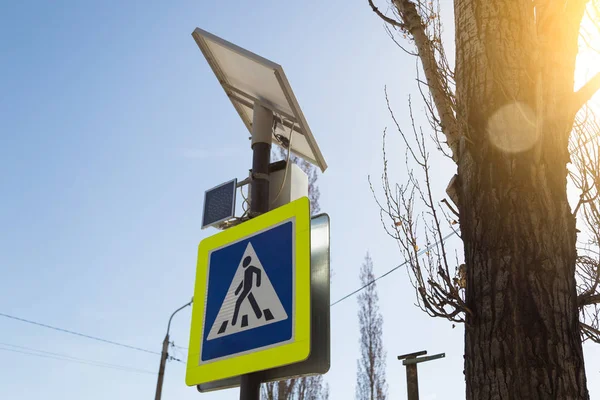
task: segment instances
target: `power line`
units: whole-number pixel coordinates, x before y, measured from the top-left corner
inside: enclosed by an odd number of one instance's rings
[[[53,326],[29,320],[2,313],[0,313],[0,316],[19,321],[39,326],[61,332],[66,333],[102,342],[138,351],[145,352],[151,354],[160,355],[160,353],[138,347],[120,343],[113,341],[77,332]]]
[[[181,363],[186,364],[185,362],[178,358],[174,357],[170,355],[168,356],[168,360],[172,361],[176,361]]]
[[[180,358],[187,358],[187,354],[186,354],[188,349],[180,346],[175,345],[173,342],[170,342],[173,354],[172,355],[169,351],[169,357],[168,359],[172,361],[177,361],[181,363],[186,364],[186,362],[181,360]]]
[[[126,371],[152,374],[156,374],[155,372],[144,370],[122,365],[93,360],[70,356],[65,354],[51,352],[23,346],[0,342],[0,345],[7,346],[19,349],[31,351],[42,354],[29,353],[20,351],[21,353],[54,359],[79,363],[122,370]],[[8,349],[0,347],[1,350],[14,351],[13,349]]]
[[[1,346],[8,346],[13,348],[0,347],[0,350],[51,359],[70,362],[87,365],[111,369],[123,371],[156,375],[156,373],[151,371],[129,367],[117,364],[106,363],[101,361],[92,360],[75,357],[63,354],[50,352],[33,348],[5,343],[0,343]]]
[[[398,269],[407,264],[411,260],[407,260],[402,263],[388,271],[382,275],[376,278],[354,291],[341,298],[330,305],[332,307],[337,304],[343,301],[366,288],[377,281],[385,277],[394,271]],[[436,242],[421,250],[417,252],[417,257],[419,257],[430,250],[441,242],[445,242],[451,236],[457,232],[453,231],[444,237],[439,241]]]

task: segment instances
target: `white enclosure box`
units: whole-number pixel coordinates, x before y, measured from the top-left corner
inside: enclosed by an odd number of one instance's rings
[[[289,167],[276,171],[270,173],[269,198],[270,205],[269,209],[272,210],[302,197],[308,197],[308,177],[304,171],[296,164],[290,162]]]

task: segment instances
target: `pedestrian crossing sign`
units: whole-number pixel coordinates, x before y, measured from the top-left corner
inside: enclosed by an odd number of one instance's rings
[[[309,200],[304,197],[203,240],[199,245],[193,308],[186,376],[186,384],[191,386],[304,361],[310,354],[310,223]]]

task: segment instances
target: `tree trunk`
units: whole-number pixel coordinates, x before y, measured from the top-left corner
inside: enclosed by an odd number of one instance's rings
[[[461,138],[459,151],[457,188],[459,195],[460,223],[467,269],[466,303],[473,315],[467,315],[465,327],[465,367],[467,400],[508,399],[588,399],[581,339],[579,330],[575,280],[576,239],[575,220],[567,200],[566,185],[568,156],[567,143],[575,112],[571,106],[577,38],[583,8],[576,0],[563,9],[539,8],[534,12],[532,2],[508,0],[456,0],[455,5],[456,31],[456,104]]]

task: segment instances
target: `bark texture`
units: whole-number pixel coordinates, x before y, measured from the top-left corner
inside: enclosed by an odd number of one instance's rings
[[[574,117],[573,84],[579,25],[586,2],[541,2],[537,3],[506,0],[455,0],[456,44],[456,109],[460,135],[457,189],[467,277],[466,304],[474,312],[465,318],[465,368],[467,399],[588,399],[588,395],[579,327],[575,276],[576,244],[575,218],[570,209],[566,193],[568,153],[568,140]]]

